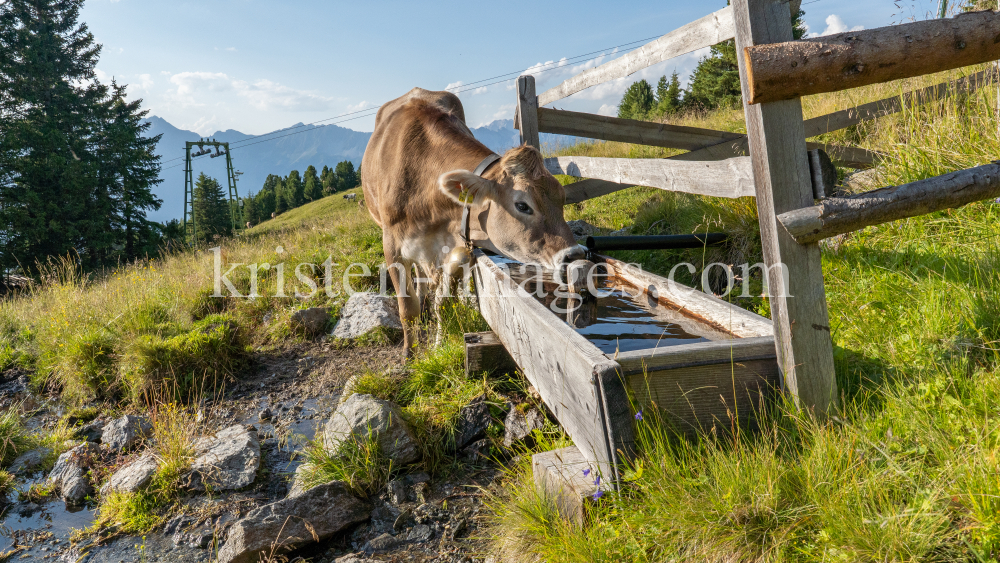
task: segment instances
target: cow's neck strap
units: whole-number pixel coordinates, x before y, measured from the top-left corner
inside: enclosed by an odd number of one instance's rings
[[[463,205],[460,234],[464,241],[467,248],[471,249],[473,245],[471,238],[471,228],[470,221],[471,207],[468,199],[462,201]],[[473,173],[481,177],[489,168],[493,164],[501,159],[500,155],[493,153],[484,158],[476,168]]]

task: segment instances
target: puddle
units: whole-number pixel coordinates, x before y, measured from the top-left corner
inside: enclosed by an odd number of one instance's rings
[[[707,338],[689,333],[679,325],[666,319],[663,314],[658,314],[620,288],[615,288],[601,277],[595,277],[595,288],[600,296],[587,296],[582,300],[565,296],[570,292],[553,278],[553,272],[522,264],[503,257],[491,256],[495,263],[507,268],[508,273],[514,281],[590,341],[604,353],[610,354],[668,346],[706,342]]]
[[[74,531],[89,527],[96,519],[96,509],[84,507],[68,508],[63,501],[55,499],[40,505],[32,503],[17,503],[18,491],[26,492],[32,483],[43,483],[44,477],[37,480],[23,482],[11,493],[0,517],[0,553],[6,552],[18,546],[29,545],[33,547],[29,550],[19,551],[18,559],[30,554],[40,557],[47,553],[55,552],[67,546],[67,542]]]
[[[339,403],[339,395],[318,398],[312,398],[299,401],[279,401],[272,403],[269,397],[262,398],[255,413],[243,420],[242,424],[252,424],[256,426],[261,437],[265,441],[271,438],[277,439],[277,455],[269,460],[274,471],[281,474],[293,474],[304,459],[303,451],[306,447],[324,427]],[[273,418],[265,422],[260,422],[259,413],[266,408],[270,409]]]

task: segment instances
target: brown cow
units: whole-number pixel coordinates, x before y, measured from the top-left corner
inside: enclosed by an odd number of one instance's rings
[[[586,250],[577,244],[563,216],[565,190],[546,169],[539,151],[529,146],[514,147],[480,176],[471,172],[493,152],[475,139],[465,122],[464,110],[458,97],[450,92],[434,92],[415,88],[407,94],[382,106],[378,112],[375,128],[362,160],[362,186],[368,211],[383,230],[383,248],[387,265],[402,264],[389,269],[404,323],[404,342],[408,356],[416,342],[412,322],[419,314],[424,296],[435,286],[441,287],[441,265],[451,249],[463,245],[460,229],[463,206],[459,197],[465,189],[471,196],[470,234],[475,246],[503,254],[522,262],[555,268],[583,257]],[[413,265],[417,266],[425,280],[435,280],[426,284],[414,284]]]

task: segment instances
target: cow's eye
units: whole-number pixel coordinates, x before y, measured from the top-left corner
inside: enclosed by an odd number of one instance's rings
[[[533,214],[533,210],[526,203],[522,202],[515,202],[515,208],[520,212],[529,215]]]

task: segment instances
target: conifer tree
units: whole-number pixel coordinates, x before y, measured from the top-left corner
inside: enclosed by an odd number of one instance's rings
[[[335,183],[336,191],[342,191],[351,189],[357,186],[359,182],[359,177],[352,162],[348,160],[338,163],[335,168],[334,173],[336,178]]]
[[[304,187],[302,180],[298,171],[293,169],[283,183],[285,188],[288,209],[292,209],[300,206],[305,202]]]
[[[278,181],[275,185],[274,189],[275,207],[273,213],[280,214],[290,209],[288,204],[288,200],[284,186],[284,182]]]
[[[201,173],[195,182],[193,206],[194,210],[194,221],[198,242],[211,244],[219,237],[232,235],[232,222],[229,204],[222,187],[217,180]]]
[[[103,220],[92,212],[100,163],[95,157],[95,136],[102,104],[107,96],[107,88],[96,81],[94,70],[100,51],[86,25],[78,22],[82,0],[9,0],[0,5],[0,176],[0,237],[4,238],[0,252],[0,269],[13,268],[20,264],[28,268],[50,256],[65,255],[75,250],[86,251],[87,233],[93,233],[94,220]]]
[[[624,95],[618,109],[618,117],[630,119],[642,119],[648,115],[654,107],[655,103],[655,97],[651,86],[644,78],[629,86]]]
[[[660,78],[657,88],[657,113],[664,115],[675,113],[681,108],[681,88],[678,74],[676,71],[672,73],[669,83],[665,75]]]
[[[314,201],[322,198],[323,194],[322,185],[320,179],[314,166],[310,165],[307,168],[304,174],[304,197],[306,201]]]

